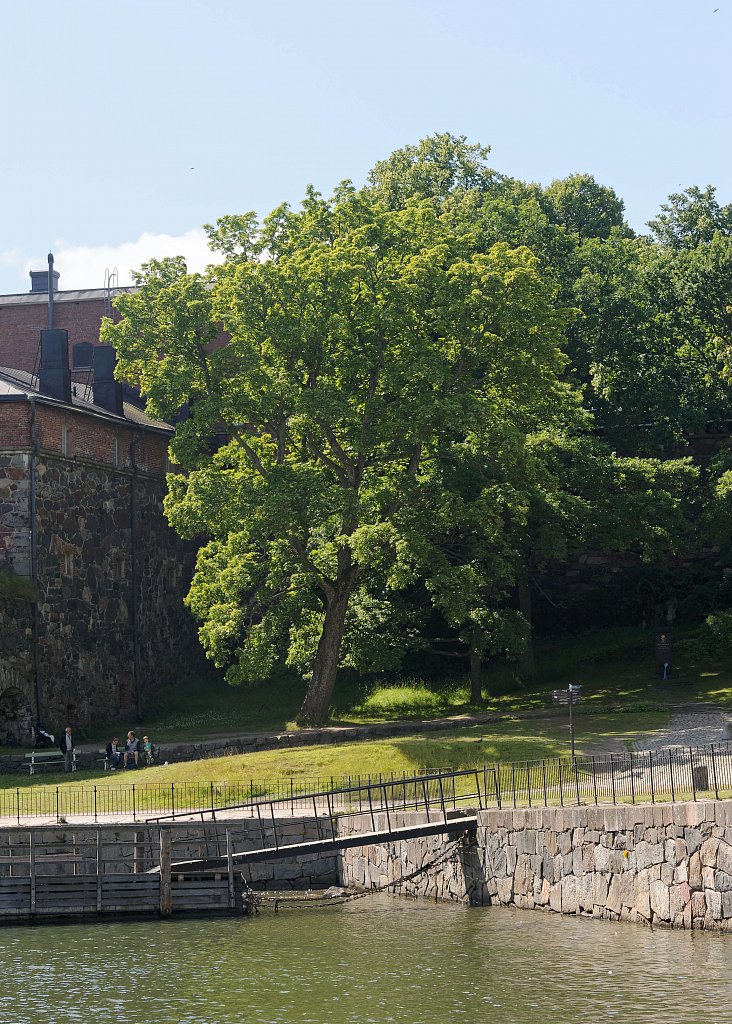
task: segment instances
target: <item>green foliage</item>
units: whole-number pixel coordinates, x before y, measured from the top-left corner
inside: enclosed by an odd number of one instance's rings
[[[670,195],[667,203],[661,205],[661,213],[648,223],[655,238],[664,245],[679,249],[691,249],[703,244],[711,242],[718,232],[726,236],[732,236],[732,203],[721,207],[716,197],[716,188],[709,184],[704,190],[694,185],[680,193]]]
[[[706,618],[707,635],[709,639],[709,650],[718,655],[729,655],[732,651],[732,611],[727,610],[714,613]]]
[[[574,174],[565,179],[555,181],[544,191],[544,202],[553,221],[571,232],[576,232],[581,239],[594,238],[607,239],[615,228],[628,232],[624,219],[624,204],[610,187],[599,185],[590,174]]]
[[[157,416],[185,404],[191,415],[178,429],[170,451],[188,474],[172,478],[165,511],[182,536],[207,535],[187,602],[202,623],[201,638],[208,655],[237,683],[268,675],[280,657],[314,680],[320,714],[334,679],[323,682],[323,663],[361,665],[377,631],[382,635],[380,664],[395,664],[404,637],[389,658],[384,597],[413,583],[431,543],[435,517],[446,516],[455,500],[452,465],[478,453],[496,452],[508,432],[520,437],[537,424],[571,415],[578,405],[557,375],[565,362],[559,349],[569,314],[555,306],[532,253],[500,243],[478,254],[427,199],[410,199],[399,209],[387,209],[378,197],[343,185],[329,201],[310,190],[298,213],[282,207],[255,229],[250,220],[227,221],[211,232],[230,257],[209,285],[175,261],[147,264],[138,278],[139,292],[120,301],[121,325],[106,324],[104,336],[118,347],[120,373],[142,385]],[[231,334],[226,348],[210,350],[216,320]],[[231,440],[210,457],[210,434],[223,429]],[[368,592],[375,579],[382,593]]]
[[[152,415],[179,419],[170,453],[185,473],[171,477],[165,512],[180,535],[203,539],[189,598],[206,652],[232,683],[256,683],[285,665],[310,683],[301,714],[318,721],[329,707],[336,669],[395,672],[406,654],[443,642],[470,650],[475,699],[482,656],[519,657],[530,636],[526,595],[537,572],[586,552],[635,553],[654,568],[692,550],[701,535],[725,550],[730,467],[712,469],[706,490],[688,459],[669,459],[693,432],[732,417],[732,215],[710,187],[672,195],[644,238],[632,235],[617,193],[586,174],[573,174],[544,188],[498,173],[488,165],[489,149],[444,132],[398,150],[375,165],[363,190],[343,181],[328,199],[309,187],[299,209],[283,204],[261,220],[252,212],[224,217],[207,227],[211,245],[225,260],[204,275],[188,275],[182,258],[149,262],[137,274],[138,292],[117,297],[121,323],[106,322],[103,336],[118,348],[120,374],[143,389]],[[672,585],[660,570],[628,604],[650,607]],[[425,624],[436,614],[449,637],[431,636]],[[222,326],[230,341],[215,347]]]
[[[10,570],[0,570],[0,600],[9,601],[19,601],[27,603],[33,603],[36,599],[36,593],[32,582],[26,577],[19,576]]]

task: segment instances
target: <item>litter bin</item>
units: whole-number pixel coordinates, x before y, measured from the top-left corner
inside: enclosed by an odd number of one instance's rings
[[[709,790],[709,771],[706,765],[699,764],[692,766],[693,787],[697,791]]]

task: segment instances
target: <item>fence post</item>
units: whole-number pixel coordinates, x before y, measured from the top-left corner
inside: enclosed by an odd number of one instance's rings
[[[715,799],[718,800],[719,798],[718,785],[717,778],[716,763],[714,749],[714,743],[711,746],[711,751],[712,771],[714,783]]]
[[[160,835],[160,913],[162,917],[169,917],[172,912],[171,865],[171,835],[168,829],[160,828]]]
[[[616,803],[615,772],[614,769],[614,757],[612,751],[610,754],[611,777],[612,795],[613,801],[613,805],[617,804]]]
[[[559,758],[557,764],[558,762],[558,778],[559,784],[560,806],[563,807],[563,788],[562,765],[561,758]]]
[[[19,787],[16,787],[16,800],[17,818],[17,822],[20,826],[20,798]]]
[[[597,786],[596,769],[595,754],[591,756],[592,763],[593,784],[594,802],[597,807],[598,801]]]
[[[655,804],[655,788],[654,784],[653,763],[653,753],[650,749],[648,753],[649,755],[650,783],[651,787],[651,796],[652,804]]]
[[[577,759],[573,757],[573,764],[575,779],[576,795],[577,801],[577,805],[580,806],[581,804],[579,788],[579,781]]]

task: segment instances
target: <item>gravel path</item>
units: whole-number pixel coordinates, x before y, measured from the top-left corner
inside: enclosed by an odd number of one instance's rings
[[[728,721],[732,720],[726,712],[711,709],[703,711],[681,711],[674,714],[669,724],[651,733],[638,737],[633,744],[633,749],[640,752],[678,746],[697,746],[713,743],[720,743],[731,737],[727,733],[729,728]]]

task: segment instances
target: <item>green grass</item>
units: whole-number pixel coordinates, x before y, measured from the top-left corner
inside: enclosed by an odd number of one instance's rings
[[[222,757],[160,766],[137,771],[110,773],[78,771],[72,780],[62,774],[35,776],[0,776],[0,788],[44,791],[94,785],[99,790],[134,784],[142,788],[153,785],[227,783],[295,778],[303,780],[327,779],[333,776],[377,775],[381,773],[414,773],[424,768],[452,767],[457,769],[478,768],[495,762],[567,756],[570,751],[568,726],[564,716],[542,719],[510,720],[484,725],[416,733],[407,736],[354,743],[329,744]],[[576,724],[576,748],[578,753],[588,752],[611,739],[625,741],[662,726],[669,716],[661,712],[637,712],[624,714],[578,716]]]

